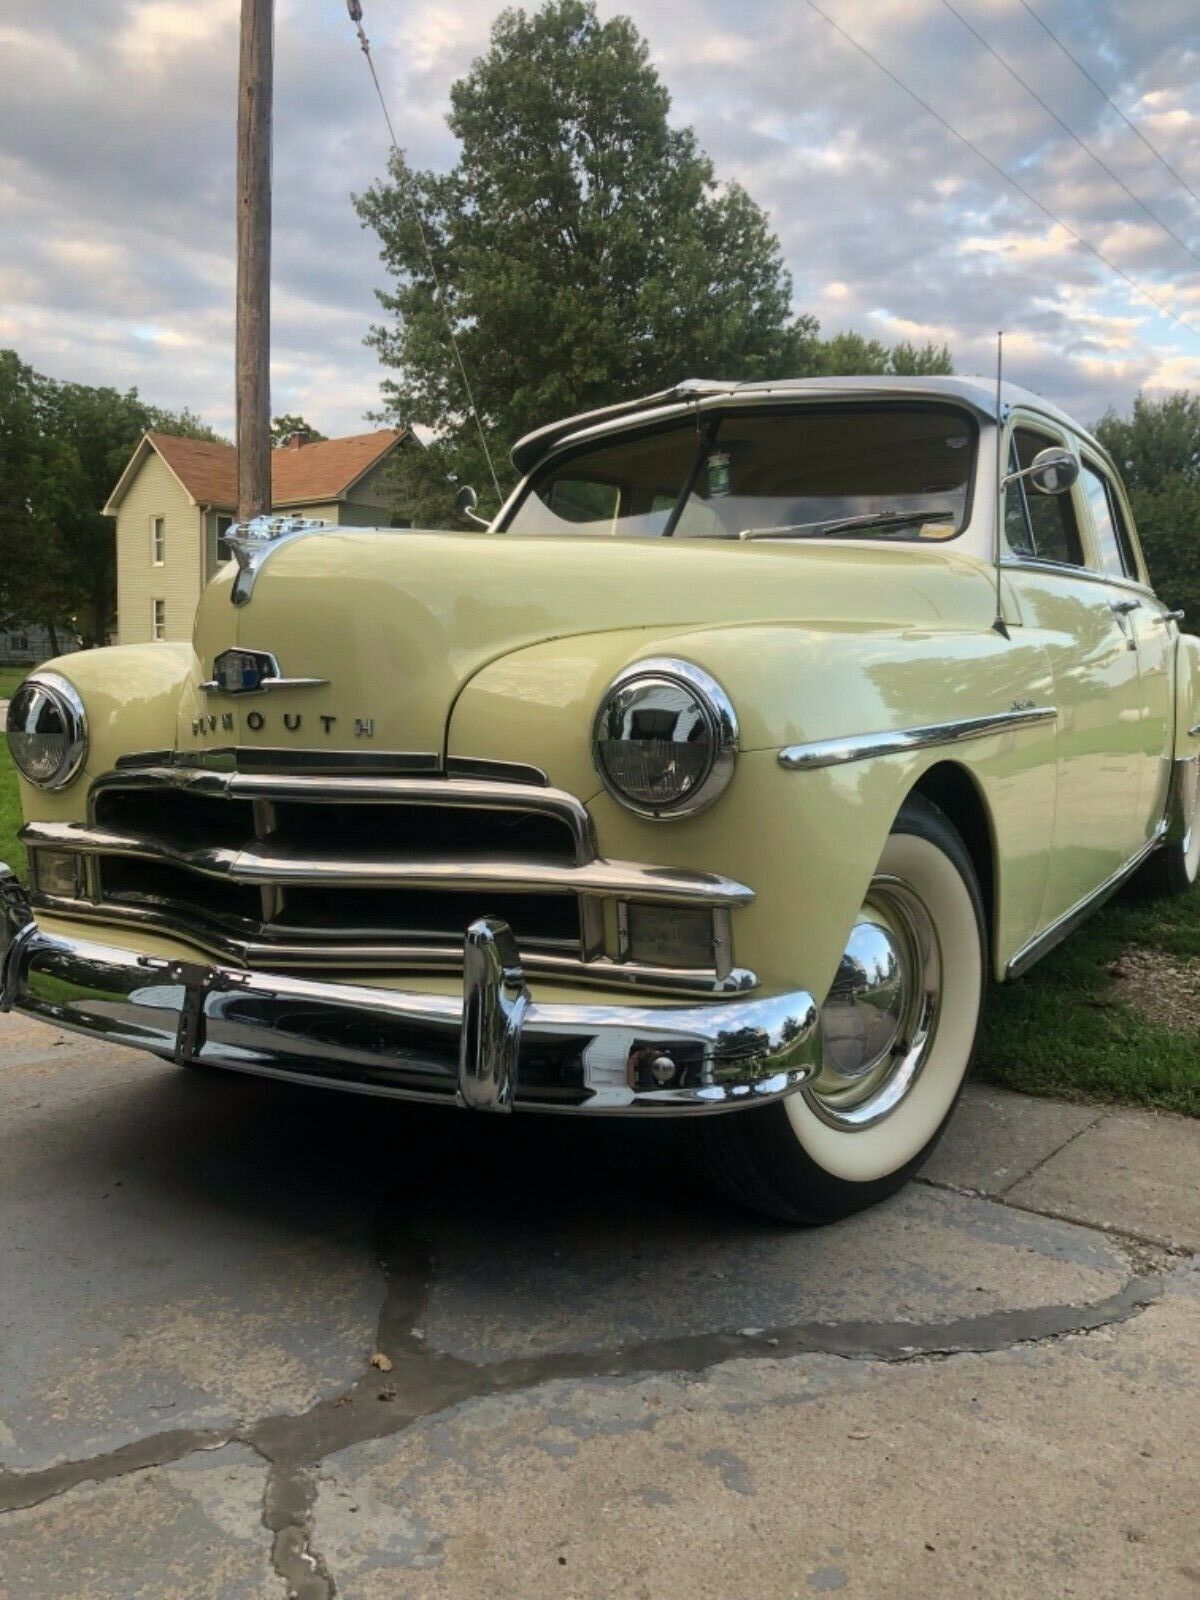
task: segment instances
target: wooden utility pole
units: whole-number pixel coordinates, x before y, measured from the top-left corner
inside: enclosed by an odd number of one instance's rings
[[[237,141],[236,424],[238,521],[268,513],[271,508],[270,416],[270,315],[271,157],[273,65],[273,0],[241,0]]]

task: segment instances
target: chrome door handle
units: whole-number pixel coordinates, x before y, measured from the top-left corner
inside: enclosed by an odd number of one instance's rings
[[[1136,610],[1141,608],[1142,602],[1137,599],[1126,599],[1126,600],[1110,602],[1114,613],[1122,617]]]
[[[1164,625],[1168,624],[1172,622],[1178,623],[1183,621],[1187,613],[1182,609],[1176,609],[1159,615],[1157,621]]]

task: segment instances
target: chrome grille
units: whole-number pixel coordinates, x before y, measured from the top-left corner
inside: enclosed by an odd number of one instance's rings
[[[754,975],[731,968],[728,912],[754,898],[749,888],[717,875],[604,860],[597,852],[587,811],[576,798],[554,788],[488,779],[214,771],[180,766],[122,768],[92,785],[87,824],[31,823],[23,834],[29,849],[76,850],[87,860],[86,895],[70,902],[39,894],[40,904],[94,920],[156,927],[265,971],[338,967],[389,971],[462,969],[462,929],[482,914],[500,917],[512,927],[531,973],[619,982],[666,991],[728,993],[755,987]],[[713,964],[705,969],[653,968],[629,960],[618,935],[622,907],[633,901],[704,908],[714,924]]]

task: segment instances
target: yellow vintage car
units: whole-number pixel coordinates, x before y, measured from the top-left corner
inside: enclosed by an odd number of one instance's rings
[[[700,1162],[737,1201],[801,1223],[841,1218],[893,1191],[921,1165],[950,1118],[973,1052],[987,977],[1015,979],[1138,868],[1184,893],[1199,871],[1200,645],[1154,595],[1117,470],[1092,437],[1040,397],[964,378],[883,378],[740,384],[701,381],[541,429],[514,449],[522,481],[492,524],[467,533],[343,529],[269,518],[233,530],[235,555],[202,596],[191,646],[144,644],[78,654],[34,673],[11,701],[7,733],[22,779],[29,885],[0,868],[0,1005],[174,1061],[482,1110],[681,1117]]]

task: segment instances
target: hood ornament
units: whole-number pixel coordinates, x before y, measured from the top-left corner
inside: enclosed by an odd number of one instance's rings
[[[241,605],[249,601],[257,572],[268,555],[281,544],[305,535],[337,531],[338,525],[327,520],[284,515],[265,515],[232,525],[223,537],[230,549],[239,569],[231,594],[232,604]]]
[[[198,685],[202,692],[235,695],[259,693],[277,689],[325,686],[330,680],[312,677],[287,678],[282,675],[277,660],[268,652],[233,648],[220,653],[214,660],[212,678]]]

